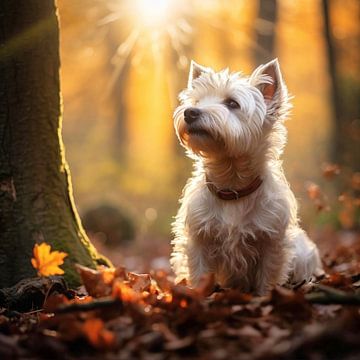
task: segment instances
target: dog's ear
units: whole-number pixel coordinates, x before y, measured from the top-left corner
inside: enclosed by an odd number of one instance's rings
[[[191,60],[190,68],[189,72],[188,83],[188,88],[192,88],[192,84],[195,79],[199,77],[202,73],[209,73],[211,70],[209,68],[202,66]]]
[[[263,95],[267,108],[267,115],[269,120],[285,119],[291,107],[287,90],[287,88],[283,80],[278,60],[274,59],[266,64],[259,66],[250,77],[250,84],[258,88]]]
[[[282,76],[278,60],[274,59],[266,64],[259,66],[253,73],[250,78],[250,83],[259,89],[263,95],[266,103],[270,104],[275,101],[280,100],[286,93],[286,88],[282,78]]]

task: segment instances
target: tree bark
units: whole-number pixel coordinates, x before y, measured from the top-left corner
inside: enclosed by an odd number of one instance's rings
[[[118,64],[114,67],[112,63],[107,63],[110,68],[109,72],[112,78],[111,87],[109,94],[110,100],[114,107],[115,123],[112,140],[113,142],[113,152],[114,158],[120,161],[122,160],[126,160],[126,151],[125,151],[128,141],[127,113],[124,95],[130,67],[130,57],[123,58],[117,60],[123,63],[119,72],[117,68]],[[106,39],[106,44],[109,56],[112,59],[117,52],[120,43],[119,36],[120,34],[120,39],[124,39],[124,34],[120,33],[113,28],[113,24],[111,24]]]
[[[254,49],[254,56],[255,64],[258,65],[266,63],[274,58],[275,30],[277,19],[277,0],[259,0],[258,5],[258,14],[256,24],[256,45]]]
[[[330,96],[333,109],[333,122],[334,128],[333,132],[332,149],[330,156],[332,161],[338,163],[342,163],[342,157],[344,150],[344,148],[341,140],[343,135],[343,129],[341,124],[343,123],[343,110],[341,104],[340,92],[336,62],[336,55],[333,36],[331,26],[330,5],[328,0],[322,0],[322,7],[324,26],[324,33],[328,64],[328,70],[331,84],[330,89]]]
[[[61,101],[59,75],[59,31],[54,0],[1,0],[0,5],[0,287],[10,286],[22,279],[33,276],[35,272],[31,265],[32,250],[35,243],[47,242],[55,249],[66,251],[69,255],[64,263],[65,277],[71,285],[77,285],[79,278],[72,264],[77,263],[92,267],[99,263],[106,263],[106,259],[101,258],[89,241],[82,227],[73,199],[70,172],[64,156],[64,148],[61,136]]]

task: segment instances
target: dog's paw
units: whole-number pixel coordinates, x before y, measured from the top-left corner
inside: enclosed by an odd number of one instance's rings
[[[294,241],[295,248],[294,255],[291,265],[291,270],[289,274],[288,281],[291,284],[295,284],[295,286],[299,286],[302,282],[306,282],[315,281],[317,277],[319,277],[324,274],[319,254],[317,247],[307,236],[305,232],[298,228]]]

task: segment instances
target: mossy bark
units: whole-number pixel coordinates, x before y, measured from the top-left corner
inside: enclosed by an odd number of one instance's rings
[[[61,102],[59,72],[59,28],[54,0],[1,0],[0,5],[0,287],[10,286],[20,280],[36,274],[30,263],[34,244],[45,241],[55,249],[66,251],[69,255],[64,264],[65,277],[72,286],[80,281],[72,264],[77,263],[92,267],[107,260],[100,257],[89,241],[83,229],[73,201],[70,174],[64,155],[64,148],[61,137]]]

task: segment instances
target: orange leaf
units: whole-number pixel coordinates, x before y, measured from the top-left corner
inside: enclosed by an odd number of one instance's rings
[[[306,187],[307,193],[309,198],[313,203],[316,207],[318,211],[323,211],[321,210],[329,211],[330,209],[329,205],[327,203],[327,199],[321,189],[317,184],[313,183],[308,183]]]
[[[67,255],[67,253],[58,251],[51,251],[51,246],[45,243],[35,244],[33,251],[34,258],[31,259],[31,263],[34,268],[38,271],[38,276],[43,276],[60,275],[65,273],[59,266],[64,263],[64,259]]]
[[[84,334],[88,340],[95,348],[102,349],[108,349],[113,347],[115,342],[115,336],[113,332],[105,328],[104,322],[98,318],[91,318],[86,320],[83,326],[83,330]]]
[[[353,189],[356,190],[360,190],[360,172],[357,172],[352,175],[351,184]]]
[[[340,174],[340,169],[339,165],[331,163],[324,163],[322,166],[323,177],[324,177],[330,180],[334,178],[336,176]]]
[[[313,183],[309,183],[307,186],[307,192],[308,196],[311,200],[315,200],[321,198],[322,194],[320,187],[317,184]]]
[[[119,280],[114,281],[112,296],[121,300],[125,302],[136,302],[140,301],[141,297],[141,295],[132,289],[129,284],[125,284],[125,283]]]
[[[79,264],[75,264],[76,269],[80,275],[83,283],[90,296],[97,298],[110,295],[112,291],[112,286],[116,270],[114,268],[110,268],[100,267],[99,270],[94,270]]]

